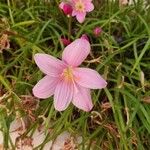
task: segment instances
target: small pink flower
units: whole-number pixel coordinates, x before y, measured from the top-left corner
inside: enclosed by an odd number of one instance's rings
[[[36,97],[41,98],[47,98],[53,95],[54,95],[54,106],[56,110],[61,111],[65,110],[71,102],[77,107],[85,111],[89,111],[91,110],[93,106],[90,93],[90,89],[101,89],[105,87],[106,87],[107,83],[97,72],[91,69],[78,67],[85,59],[88,55],[90,52],[90,45],[88,41],[84,39],[76,39],[76,40],[66,47],[63,52],[62,56],[62,60],[60,60],[52,56],[45,54],[36,54],[34,57],[36,63],[42,72],[46,74],[44,78],[39,81],[34,87],[33,89],[33,93]]]
[[[96,27],[93,31],[94,35],[97,37],[101,34],[102,30],[100,27]]]
[[[94,8],[94,6],[92,2],[92,0],[69,0],[65,1],[62,1],[59,6],[64,12],[66,15],[70,14],[68,15],[76,16],[76,18],[80,23],[84,23],[82,22],[86,19],[85,18],[87,12],[91,12]]]
[[[82,22],[86,19],[85,18],[87,12],[91,12],[94,8],[94,5],[92,4],[92,0],[70,0],[73,8],[72,16],[76,16],[76,18],[80,23],[84,23]]]
[[[66,15],[71,15],[73,10],[71,4],[68,2],[61,2],[59,6],[63,11]]]
[[[65,47],[66,46],[68,45],[72,42],[68,39],[66,38],[61,38],[61,41]]]
[[[88,41],[89,43],[89,39],[87,35],[88,34],[83,34],[81,37],[81,39],[84,39]]]

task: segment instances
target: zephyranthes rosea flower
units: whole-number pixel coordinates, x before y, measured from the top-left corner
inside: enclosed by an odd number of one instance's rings
[[[73,9],[72,16],[76,16],[77,20],[81,23],[85,20],[85,17],[87,12],[91,12],[94,8],[94,5],[92,4],[92,0],[72,0],[72,5]]]
[[[85,59],[88,55],[90,52],[90,45],[88,41],[84,39],[76,39],[76,40],[67,46],[64,50],[62,56],[62,60],[60,60],[50,55],[44,54],[35,54],[34,58],[36,63],[42,72],[46,74],[45,77],[38,82],[33,89],[33,93],[36,97],[41,98],[47,98],[53,95],[54,95],[54,106],[56,110],[61,111],[65,110],[71,102],[77,107],[85,111],[89,111],[91,110],[93,106],[90,93],[90,89],[100,89],[106,87],[107,84],[105,80],[95,71],[91,69],[82,67],[78,67]]]
[[[75,16],[76,16],[76,18],[80,23],[84,23],[82,22],[86,19],[85,18],[87,12],[91,12],[94,8],[94,6],[92,2],[92,0],[65,0],[67,1],[62,1],[59,6],[64,12],[65,14],[69,14],[65,12],[70,12],[70,15]],[[72,11],[69,11],[70,10]]]

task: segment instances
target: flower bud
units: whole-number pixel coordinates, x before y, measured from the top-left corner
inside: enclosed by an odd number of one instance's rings
[[[63,11],[65,15],[71,15],[73,10],[71,5],[68,3],[62,2],[59,6]]]
[[[68,45],[72,42],[68,39],[66,38],[61,38],[61,41],[65,47],[66,46]]]
[[[81,37],[81,39],[84,39],[88,41],[89,43],[89,39],[87,34],[83,34]]]
[[[101,34],[102,30],[100,27],[96,27],[93,31],[94,35],[97,37]]]

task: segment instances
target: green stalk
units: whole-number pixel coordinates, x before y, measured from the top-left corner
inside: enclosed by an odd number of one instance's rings
[[[72,23],[72,18],[73,17],[69,16],[69,20],[68,29],[68,38],[70,41],[71,35]]]

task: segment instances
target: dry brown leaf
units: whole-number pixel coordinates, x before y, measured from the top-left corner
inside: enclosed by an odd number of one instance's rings
[[[6,34],[2,34],[2,36],[0,38],[0,52],[1,54],[3,50],[6,49],[10,48],[10,43],[9,42],[8,35]]]

